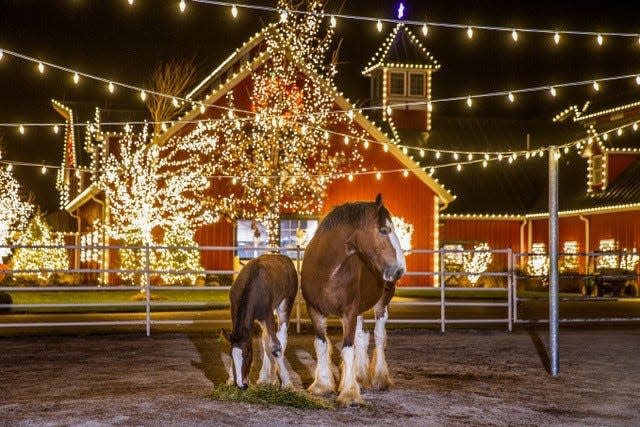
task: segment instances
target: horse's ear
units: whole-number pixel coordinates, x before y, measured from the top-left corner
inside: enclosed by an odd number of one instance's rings
[[[380,193],[376,196],[375,203],[378,208],[380,208],[383,204],[382,194]]]
[[[222,328],[220,333],[220,337],[229,343],[231,343],[231,341],[229,333],[226,329]]]

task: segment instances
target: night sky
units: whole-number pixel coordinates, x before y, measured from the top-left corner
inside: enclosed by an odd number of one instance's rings
[[[11,50],[73,69],[137,86],[145,86],[155,66],[171,59],[193,59],[202,78],[208,74],[225,58],[265,24],[276,19],[275,14],[241,9],[237,19],[232,19],[228,8],[188,2],[185,14],[178,13],[177,0],[135,0],[133,7],[123,0],[0,0],[0,49]],[[424,44],[443,66],[434,76],[433,98],[442,98],[584,80],[618,75],[640,73],[640,45],[637,38],[606,38],[603,46],[598,46],[592,36],[564,36],[557,47],[549,35],[520,34],[519,43],[513,43],[509,33],[476,31],[471,42],[462,30],[431,28]],[[633,2],[507,1],[429,1],[407,0],[407,19],[477,25],[613,32],[640,32],[637,5]],[[120,88],[110,96],[104,84],[83,79],[78,86],[74,85],[70,74],[49,69],[41,76],[34,64],[5,55],[0,62],[0,123],[48,123],[62,120],[51,107],[50,99],[55,98],[73,108],[78,121],[91,120],[95,106],[102,108],[103,118],[121,121],[144,118],[146,111],[136,93]],[[569,105],[590,100],[602,105],[640,97],[640,89],[629,81],[601,85],[601,89],[596,96],[590,86],[563,90],[554,100],[545,93],[522,95],[515,104],[509,105],[504,98],[475,101],[473,110],[467,110],[462,102],[438,105],[436,114],[549,118]],[[337,87],[353,101],[367,102],[368,80],[359,73],[392,28],[388,23],[380,34],[371,22],[339,21],[335,38],[343,38]],[[26,135],[20,136],[16,129],[3,127],[0,131],[3,158],[40,164],[60,164],[62,136],[53,134],[50,128],[27,128]],[[54,170],[43,176],[38,168],[22,166],[14,169],[17,178],[26,190],[35,193],[37,203],[50,212],[58,209]],[[346,14],[392,18],[398,2],[389,0],[343,1],[328,1],[327,11]],[[276,2],[252,0],[237,2],[275,6]],[[78,128],[75,140],[82,143],[85,130]],[[420,28],[412,28],[415,34],[420,35]]]

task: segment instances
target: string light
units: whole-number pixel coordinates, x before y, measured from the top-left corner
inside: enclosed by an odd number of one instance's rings
[[[598,45],[602,45],[604,40],[602,35],[600,34],[598,34],[596,38]]]
[[[637,77],[636,75],[635,81],[637,85],[640,85],[640,75],[638,75]]]
[[[376,26],[378,32],[381,32],[383,27],[382,24],[383,23],[379,20],[378,19]]]
[[[115,89],[115,87],[113,83],[114,82],[109,82],[108,85],[108,90],[110,93],[114,93]]]
[[[39,62],[37,66],[38,69],[41,74],[43,74],[45,69],[44,64],[41,62]]]
[[[600,87],[598,82],[596,81],[594,81],[592,85],[594,90],[597,91],[598,91]]]
[[[146,100],[147,96],[146,92],[145,90],[141,90],[140,95],[141,100],[144,102]]]
[[[509,100],[512,104],[515,100],[515,98],[512,92],[509,92],[508,97]]]
[[[337,24],[335,16],[331,16],[330,19],[330,23],[331,27],[335,28]]]
[[[473,32],[474,34],[472,27],[469,26],[467,29],[467,32],[466,32],[468,39],[472,39],[473,37]]]
[[[20,134],[24,135],[25,133],[25,129],[23,125],[20,125],[18,129]]]
[[[79,82],[80,78],[77,72],[75,73],[74,73],[73,77],[73,81],[76,86]]]
[[[182,14],[184,12],[186,8],[186,4],[185,0],[180,0],[179,5],[179,9]]]
[[[429,29],[428,28],[427,24],[424,24],[422,27],[421,31],[422,31],[423,36],[425,36],[425,38],[428,34]]]
[[[56,134],[60,133],[59,132],[59,127],[57,124],[53,126],[53,132]]]
[[[41,168],[41,172],[43,175],[46,174],[47,170],[46,166],[43,165]]]
[[[556,97],[557,93],[556,89],[553,86],[549,89],[551,96]]]
[[[518,33],[514,28],[511,33],[511,36],[514,42],[517,42],[518,40]]]
[[[288,18],[288,14],[287,10],[284,10],[284,9],[280,11],[280,22],[282,23],[286,22]]]
[[[0,59],[1,61],[4,55],[3,51],[4,50],[0,49]]]
[[[238,14],[238,9],[236,5],[234,3],[231,8],[231,14],[233,18],[237,18]]]
[[[133,5],[134,1],[135,0],[128,0],[129,5]]]
[[[468,96],[466,99],[466,103],[469,108],[472,107],[472,103],[473,103],[471,96]]]
[[[555,32],[554,37],[554,41],[556,45],[558,45],[560,41],[560,34],[557,32]]]

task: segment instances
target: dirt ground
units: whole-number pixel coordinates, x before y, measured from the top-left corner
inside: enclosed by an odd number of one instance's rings
[[[560,377],[553,378],[547,372],[547,331],[453,331],[443,334],[430,330],[394,330],[389,332],[387,356],[395,386],[390,392],[363,392],[367,407],[330,410],[305,410],[215,401],[205,397],[216,385],[226,381],[227,346],[210,335],[159,334],[148,337],[133,334],[107,335],[14,337],[0,338],[0,425],[21,426],[86,425],[164,425],[399,425],[408,426],[509,425],[640,426],[640,332],[636,327],[592,330],[560,330]],[[309,386],[314,363],[312,336],[292,334],[287,352],[292,378],[297,387]],[[254,362],[254,380],[260,366]],[[339,351],[334,350],[334,361],[338,362]],[[340,340],[333,334],[334,344]]]

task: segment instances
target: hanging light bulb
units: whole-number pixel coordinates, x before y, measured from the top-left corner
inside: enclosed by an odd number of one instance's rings
[[[53,126],[53,132],[56,134],[60,133],[59,132],[59,127],[57,124]]]
[[[186,8],[186,4],[185,0],[181,0],[179,3],[179,9],[182,14],[184,12]]]
[[[381,173],[379,172],[377,172],[375,176],[376,176],[376,180],[380,180],[381,178]]]
[[[598,44],[599,45],[601,46],[602,45],[604,40],[602,35],[600,34],[598,34],[596,39]]]
[[[113,83],[111,82],[109,82],[108,86],[108,90],[110,93],[114,93],[115,87]]]
[[[617,135],[620,136],[623,134],[623,129],[621,128],[620,127],[617,131]]]
[[[554,35],[554,41],[556,45],[558,45],[560,41],[560,35],[557,31]]]
[[[552,87],[548,90],[550,90],[550,93],[554,98],[557,94],[557,92],[555,88],[553,87]]]
[[[433,111],[433,105],[431,101],[430,101],[428,102],[427,103],[427,109],[429,112]]]
[[[489,160],[489,156],[490,157],[488,153],[485,153],[484,155],[484,159],[487,160]]]
[[[333,28],[335,28],[337,24],[337,22],[335,16],[332,15],[330,18],[330,26]]]
[[[483,160],[482,164],[483,168],[487,168],[486,167],[488,163],[487,160]]]
[[[596,81],[594,81],[592,85],[594,90],[597,91],[599,90],[599,83]]]
[[[632,127],[634,131],[637,131],[638,129],[638,124],[639,123],[635,122]]]
[[[43,175],[46,174],[47,170],[46,166],[43,165],[41,168],[41,172]]]
[[[365,140],[363,144],[364,148],[367,149],[369,148],[369,141],[367,140]]]
[[[512,92],[509,92],[508,94],[508,98],[511,103],[513,103],[515,100],[515,98]]]
[[[468,153],[467,158],[470,162],[473,158],[473,153]]]
[[[45,69],[44,64],[43,64],[40,62],[39,62],[37,67],[40,73],[43,74]]]
[[[288,17],[288,13],[287,11],[283,9],[280,13],[280,22],[283,23],[287,21]]]
[[[430,176],[434,174],[435,172],[435,168],[433,167],[432,166],[429,170],[429,174]]]
[[[426,152],[422,149],[419,151],[420,157],[424,157],[425,153]]]
[[[231,6],[231,14],[233,18],[237,18],[238,14],[238,10],[235,4]]]
[[[80,78],[77,72],[75,73],[74,73],[73,77],[73,81],[76,86],[79,82]]]
[[[456,167],[456,168],[458,172],[461,171],[462,167],[461,164],[458,163]]]
[[[499,153],[497,157],[499,162],[500,161],[501,161],[503,157],[502,153]]]
[[[81,173],[79,169],[76,169],[74,174],[76,178],[79,178],[77,179],[81,178]]]
[[[409,173],[408,170],[405,169],[403,172],[403,175],[405,178],[408,177]]]
[[[567,145],[564,149],[564,153],[567,154],[568,154],[570,150],[568,146]]]
[[[635,81],[637,85],[640,85],[640,75],[638,75],[637,77],[636,75]]]
[[[350,140],[348,136],[346,134],[344,137],[344,144],[347,145],[349,144]]]
[[[164,121],[161,125],[161,130],[164,132],[168,131],[167,130],[167,126],[165,122]]]
[[[472,27],[469,26],[466,33],[468,38],[471,39],[473,38],[473,31]]]
[[[378,32],[381,32],[382,30],[382,22],[379,20],[378,19],[376,26]]]
[[[4,55],[3,51],[4,50],[0,49],[0,59],[1,61]]]
[[[7,167],[7,171],[11,172],[13,169],[13,164],[10,163]]]
[[[425,35],[425,38],[428,34],[428,27],[426,23],[422,26],[422,33],[424,37]]]
[[[454,160],[458,160],[459,156],[460,155],[456,152],[454,153],[453,154],[453,158]]]
[[[172,98],[172,105],[176,108],[180,107],[179,106],[179,103],[177,99],[175,98],[176,97]]]
[[[135,0],[128,0],[129,5],[133,5],[134,1]]]
[[[441,154],[438,150],[435,154],[436,159],[439,159],[441,155]]]
[[[514,28],[511,33],[511,36],[514,42],[517,42],[518,40],[518,33]]]
[[[202,103],[200,103],[199,110],[201,114],[204,114],[206,109],[205,105]]]
[[[147,96],[146,92],[143,90],[141,90],[140,95],[141,100],[144,101],[146,100]]]
[[[468,96],[466,100],[466,103],[469,108],[471,107],[473,102],[471,96]]]
[[[350,183],[351,182],[353,181],[353,175],[351,173],[348,175],[348,179]]]
[[[19,126],[18,130],[20,134],[24,135],[25,133],[25,129],[23,125],[19,125]]]

